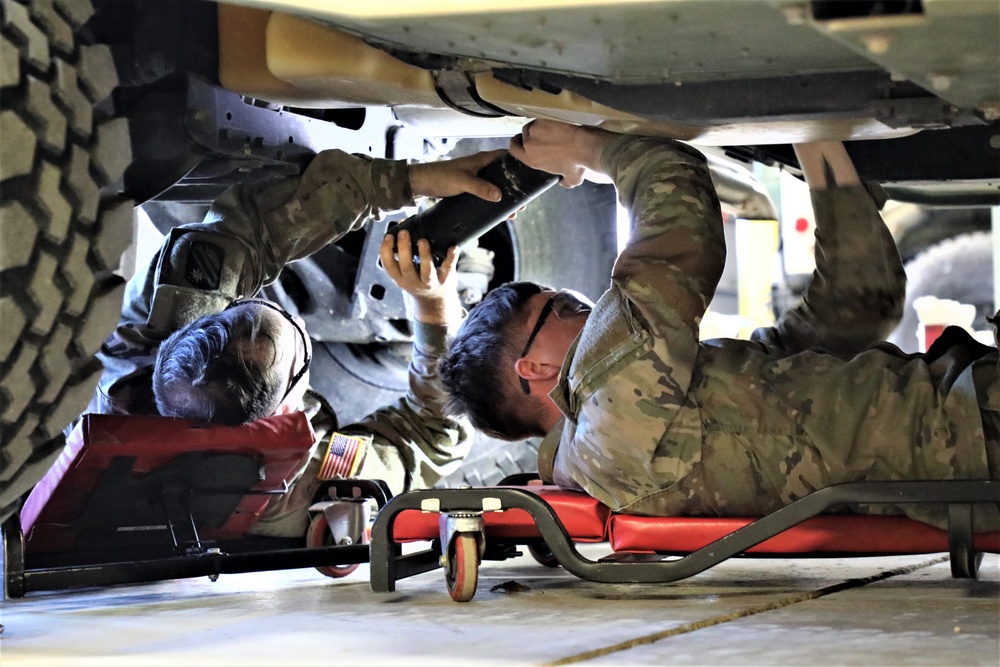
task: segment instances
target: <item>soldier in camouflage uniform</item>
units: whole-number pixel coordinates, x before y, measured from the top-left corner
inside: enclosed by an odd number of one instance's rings
[[[253,530],[255,534],[292,537],[304,535],[328,439],[338,427],[336,415],[315,393],[307,392],[309,340],[301,324],[274,304],[246,300],[275,279],[286,264],[309,255],[382,213],[414,204],[414,196],[450,196],[466,191],[494,201],[500,196],[496,187],[474,175],[498,153],[485,153],[449,161],[407,166],[404,162],[364,158],[337,151],[321,152],[299,178],[230,188],[214,204],[204,222],[173,228],[150,264],[129,280],[119,325],[98,354],[106,367],[89,412],[169,415],[207,418],[226,423],[243,423],[272,414],[305,409],[317,435],[317,444],[295,479],[290,492],[273,500]],[[340,428],[340,432],[360,438],[360,447],[337,467],[346,475],[386,481],[394,493],[430,486],[457,466],[466,453],[466,424],[441,414],[441,393],[435,381],[438,356],[444,349],[449,326],[460,322],[463,311],[449,277],[455,257],[453,252],[438,271],[434,271],[426,241],[421,246],[423,272],[405,252],[398,262],[393,258],[391,240],[383,244],[383,262],[390,276],[414,299],[415,337],[408,394],[396,403],[373,413],[360,423]],[[189,361],[167,365],[190,353],[184,341],[197,340],[214,324],[236,332],[243,319],[265,333],[267,355],[259,375],[268,377],[267,385],[241,416],[224,404],[227,394],[242,391],[241,382],[222,384],[219,395],[202,393],[197,401],[182,401],[184,395],[213,384],[190,377]],[[158,394],[154,403],[154,363],[157,376],[172,373],[173,386],[157,377]],[[240,345],[239,334],[233,334],[234,346]],[[253,376],[256,365],[242,371]]]
[[[562,175],[564,185],[575,186],[589,173],[610,177],[632,219],[631,236],[614,269],[611,287],[593,307],[570,294],[520,282],[496,290],[471,311],[441,365],[442,378],[452,394],[452,411],[469,414],[475,427],[509,439],[544,434],[538,457],[542,477],[564,487],[582,490],[620,512],[643,515],[762,516],[829,484],[862,480],[1000,479],[1000,390],[997,349],[979,344],[963,329],[949,328],[925,355],[908,355],[881,341],[901,317],[906,277],[894,243],[840,143],[821,143],[795,147],[811,188],[817,222],[816,271],[802,301],[771,327],[757,330],[750,340],[699,340],[699,325],[721,276],[726,252],[720,208],[705,161],[695,150],[668,140],[613,135],[598,129],[535,121],[512,143],[511,152],[529,165]],[[867,513],[903,513],[938,526],[946,524],[942,506],[856,507]],[[974,513],[977,530],[1000,529],[997,506],[979,505]]]

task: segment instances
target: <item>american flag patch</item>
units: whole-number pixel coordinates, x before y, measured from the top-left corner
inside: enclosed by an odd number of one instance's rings
[[[318,478],[325,481],[340,477],[350,477],[356,474],[365,448],[372,440],[372,436],[353,436],[334,432],[330,438],[320,470],[318,474]]]

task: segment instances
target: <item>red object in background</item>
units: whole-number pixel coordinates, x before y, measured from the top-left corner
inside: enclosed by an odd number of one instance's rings
[[[920,338],[920,352],[926,352],[929,348],[940,336],[946,327],[948,325],[942,324],[921,324],[920,327],[923,335]]]
[[[802,233],[806,232],[809,228],[809,222],[806,218],[800,217],[795,222],[795,228],[796,232]]]

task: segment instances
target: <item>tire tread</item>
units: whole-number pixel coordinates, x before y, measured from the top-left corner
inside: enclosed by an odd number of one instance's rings
[[[23,495],[41,478],[65,443],[61,433],[87,406],[102,368],[93,356],[119,317],[124,282],[114,274],[122,252],[131,241],[132,204],[120,196],[120,179],[131,158],[127,121],[107,117],[108,108],[100,104],[118,84],[110,51],[106,46],[81,44],[76,33],[94,13],[88,0],[0,0],[0,51],[6,58],[0,100],[0,129],[3,133],[0,173],[5,201],[0,209],[4,238],[0,255],[0,315],[20,334],[0,348],[0,522],[16,510]],[[15,66],[5,56],[14,54]]]

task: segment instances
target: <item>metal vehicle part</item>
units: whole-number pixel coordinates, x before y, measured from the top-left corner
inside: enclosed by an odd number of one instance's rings
[[[727,147],[739,155],[795,165],[786,143],[822,139],[862,140],[849,148],[863,178],[881,181],[895,199],[928,202],[997,199],[1000,103],[1000,44],[996,38],[1000,7],[989,0],[899,0],[891,2],[705,0],[596,2],[549,0],[529,3],[467,2],[459,8],[435,3],[388,2],[366,7],[344,2],[313,3],[286,1],[241,3],[280,10],[225,8],[219,22],[240,22],[239,38],[220,43],[220,80],[230,89],[284,103],[321,107],[366,103],[393,104],[399,117],[419,128],[454,122],[450,109],[465,114],[467,122],[516,116],[545,117],[601,126],[617,131],[667,135],[706,145]]]

